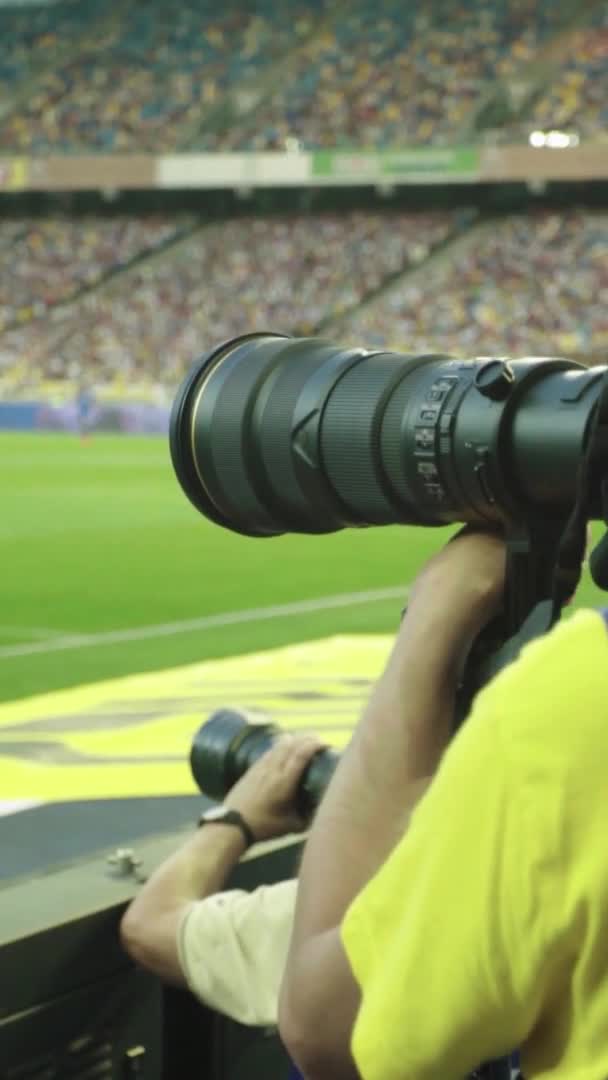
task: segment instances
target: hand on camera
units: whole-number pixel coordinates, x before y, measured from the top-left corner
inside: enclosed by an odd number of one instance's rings
[[[505,582],[506,560],[506,545],[501,535],[467,526],[454,536],[443,549],[431,558],[418,575],[410,591],[407,612],[414,616],[416,612],[436,612],[447,644],[466,649],[472,640],[501,610]]]
[[[283,735],[238,781],[223,800],[223,804],[240,812],[252,830],[257,840],[264,840],[302,830],[306,824],[297,813],[295,802],[299,782],[307,766],[316,752],[324,746],[314,735]]]

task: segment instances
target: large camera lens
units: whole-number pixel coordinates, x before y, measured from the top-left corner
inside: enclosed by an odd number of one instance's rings
[[[191,750],[190,761],[193,776],[202,793],[217,801],[221,801],[234,784],[273,744],[282,733],[281,729],[269,722],[252,721],[249,715],[238,710],[225,708],[215,711],[199,729],[194,738]],[[301,816],[306,820],[320,801],[339,759],[338,753],[325,749],[316,753],[303,773],[297,792],[296,805]]]
[[[260,536],[289,532],[321,533],[349,526],[400,523],[439,525],[457,521],[494,524],[526,518],[532,512],[563,517],[575,499],[578,468],[604,368],[587,369],[569,360],[536,358],[509,361],[499,357],[460,361],[441,355],[418,356],[344,348],[318,339],[290,339],[270,333],[249,335],[224,344],[196,362],[174,400],[169,444],[176,473],[188,497],[205,516],[235,531]]]

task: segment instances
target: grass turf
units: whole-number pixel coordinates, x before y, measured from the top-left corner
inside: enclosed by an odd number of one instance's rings
[[[54,634],[94,633],[169,623],[222,613],[404,584],[410,581],[423,560],[447,538],[448,530],[398,527],[353,530],[317,537],[291,535],[269,540],[242,538],[207,522],[188,503],[173,474],[165,440],[100,436],[84,444],[69,435],[0,434],[1,479],[0,559],[3,570],[3,602],[0,617],[0,701],[119,675],[168,667],[213,657],[242,653],[336,633],[391,631],[400,617],[398,599],[221,627],[61,651],[45,651]],[[5,647],[35,643],[44,651],[24,656],[1,655]],[[585,580],[578,602],[601,604],[603,596]]]

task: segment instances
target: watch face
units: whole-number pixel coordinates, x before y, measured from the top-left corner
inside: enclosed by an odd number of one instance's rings
[[[203,820],[210,821],[221,819],[227,815],[228,811],[225,806],[216,806],[204,812],[203,816]]]

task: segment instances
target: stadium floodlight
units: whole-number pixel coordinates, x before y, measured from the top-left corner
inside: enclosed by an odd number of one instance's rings
[[[570,136],[565,132],[557,130],[551,130],[546,135],[546,144],[548,147],[558,149],[570,147]]]
[[[528,141],[531,146],[538,148],[545,146],[554,149],[560,149],[579,145],[580,139],[578,133],[574,132],[569,133],[559,130],[551,130],[547,132],[539,130],[535,130],[529,134]]]

